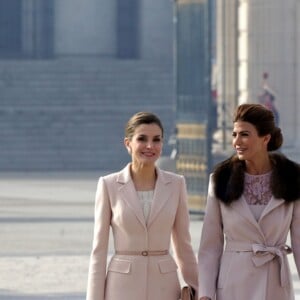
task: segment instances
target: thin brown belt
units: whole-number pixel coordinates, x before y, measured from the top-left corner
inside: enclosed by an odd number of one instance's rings
[[[158,256],[170,254],[168,250],[152,250],[150,251],[116,251],[115,254],[120,255],[124,255],[145,256]]]

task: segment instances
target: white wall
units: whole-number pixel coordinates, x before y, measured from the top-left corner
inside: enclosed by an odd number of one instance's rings
[[[172,59],[173,51],[173,6],[175,2],[172,0],[141,0],[141,28],[140,32],[141,46],[141,52],[142,58],[147,59]]]
[[[298,150],[298,153],[300,153],[300,83],[299,85],[300,79],[300,1],[297,1],[297,6],[296,10],[297,14],[296,27],[296,39],[297,43],[296,48],[296,67],[295,65],[296,73],[296,79],[295,77],[297,89],[296,91],[295,104],[294,109],[296,113],[296,118],[297,122],[295,127],[297,134],[296,142],[296,146]]]
[[[296,61],[299,60],[299,51],[297,51],[297,42],[299,46],[299,32],[297,37],[296,33],[297,27],[297,13],[296,6],[297,0],[288,0],[284,1],[280,0],[248,0],[248,102],[256,102],[258,95],[261,91],[263,71],[270,73],[269,84],[276,94],[276,104],[280,113],[280,126],[283,131],[286,146],[291,146],[295,143],[295,139],[299,115],[297,112],[297,93],[299,94],[299,90],[297,91],[297,78]]]
[[[54,27],[55,35],[55,41],[54,45],[55,49],[55,54],[59,55],[70,54],[78,55],[85,54],[114,56],[116,49],[116,44],[115,40],[116,36],[116,23],[115,19],[116,7],[116,0],[55,0],[55,23]]]
[[[116,53],[116,4],[117,0],[55,0],[55,23],[54,25],[55,39],[54,47],[56,55],[95,55],[114,56]],[[173,49],[173,0],[141,0],[140,5],[140,47],[141,59],[168,60],[172,61]]]

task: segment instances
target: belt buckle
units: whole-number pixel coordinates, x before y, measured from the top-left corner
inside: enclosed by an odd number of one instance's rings
[[[148,251],[142,251],[141,255],[142,253],[142,256],[148,256]]]

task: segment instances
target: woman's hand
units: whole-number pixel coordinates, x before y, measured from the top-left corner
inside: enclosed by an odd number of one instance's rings
[[[202,297],[198,300],[211,300],[211,298],[207,297]]]

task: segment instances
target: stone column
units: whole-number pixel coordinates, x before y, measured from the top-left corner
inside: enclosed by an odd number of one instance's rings
[[[216,15],[217,37],[217,50],[216,54],[217,58],[216,69],[218,116],[218,127],[220,128],[215,135],[217,140],[220,142],[216,150],[219,151],[231,151],[231,145],[232,119],[232,113],[238,101],[238,51],[237,47],[238,43],[237,37],[238,23],[238,0],[233,0],[227,1],[221,0],[217,0],[216,7],[217,11]]]
[[[141,23],[140,20],[140,0],[117,0],[117,16],[116,20],[117,24],[117,57],[127,59],[135,59],[139,58],[140,52],[140,33],[139,31]]]
[[[27,1],[22,1],[22,51],[24,56],[26,57],[30,57],[33,55],[34,49],[33,37],[34,27],[33,15],[34,9],[34,0],[25,0]]]
[[[53,0],[45,0],[41,1],[39,0],[35,0],[35,14],[34,16],[35,26],[34,30],[35,34],[35,58],[50,58],[53,54],[53,24],[54,14],[53,16],[54,8],[54,4]]]
[[[24,56],[27,57],[45,58],[46,57],[52,56],[53,50],[53,0],[42,0],[44,1],[37,0],[26,0],[22,2],[22,51]]]
[[[210,111],[211,103],[210,90],[211,86],[210,82],[211,48],[210,38],[211,11],[210,0],[177,0],[176,3],[176,69],[176,100],[177,104],[176,109],[177,118],[176,123],[176,147],[177,151],[176,158],[176,170],[181,174],[185,175],[187,183],[189,208],[199,212],[204,211],[205,207],[207,190],[208,179],[212,168],[211,143]]]

